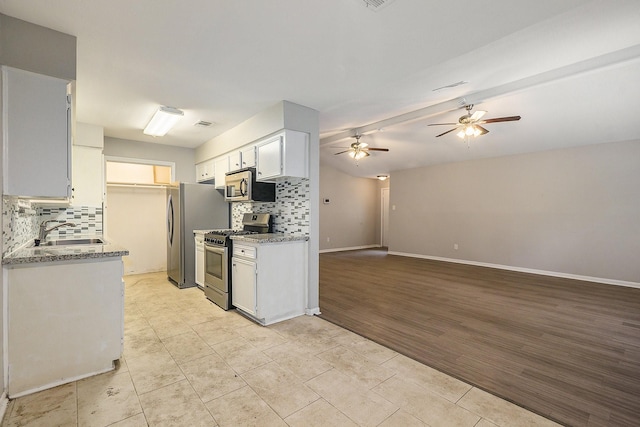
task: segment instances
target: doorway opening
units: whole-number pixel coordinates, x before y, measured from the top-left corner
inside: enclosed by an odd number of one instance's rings
[[[162,271],[166,271],[166,187],[175,179],[175,163],[150,160],[109,157],[105,157],[105,185],[104,226],[106,238],[129,250],[130,255],[124,258],[124,274],[137,274]]]
[[[389,196],[390,188],[381,188],[381,234],[380,232],[381,240],[381,246],[384,248],[388,248],[389,224]]]

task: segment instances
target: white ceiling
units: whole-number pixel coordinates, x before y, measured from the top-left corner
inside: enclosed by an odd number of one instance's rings
[[[77,36],[77,120],[104,126],[106,136],[194,148],[283,99],[316,109],[320,112],[321,161],[352,175],[370,177],[395,170],[432,164],[639,138],[636,117],[640,96],[640,4],[639,0],[535,0],[459,0],[455,3],[432,0],[396,0],[377,12],[367,8],[362,0],[192,0],[188,1],[148,0],[0,0],[1,13]],[[487,110],[486,118],[521,115],[519,122],[486,124],[490,133],[473,142],[469,148],[452,133],[436,139],[447,127],[427,127],[428,123],[457,121],[463,102],[475,103],[478,109]],[[184,109],[185,117],[165,138],[143,136],[142,130],[159,104]],[[372,132],[362,138],[372,146],[390,148],[389,153],[374,153],[357,164],[345,154],[333,156],[352,141],[348,136],[360,131]],[[198,119],[216,123],[207,129],[192,126]],[[464,80],[469,84],[437,91],[433,89]],[[423,118],[403,121],[406,114],[418,110]]]

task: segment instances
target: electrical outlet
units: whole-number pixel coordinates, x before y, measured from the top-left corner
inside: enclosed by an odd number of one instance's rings
[[[330,242],[330,237],[327,237],[326,240],[328,242]]]
[[[458,250],[459,248],[458,244],[456,243],[454,243],[453,248],[454,250]]]

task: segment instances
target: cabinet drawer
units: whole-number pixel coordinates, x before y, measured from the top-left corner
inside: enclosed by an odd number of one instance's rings
[[[256,249],[255,247],[236,244],[233,248],[233,256],[237,256],[245,258],[254,259],[256,259]]]

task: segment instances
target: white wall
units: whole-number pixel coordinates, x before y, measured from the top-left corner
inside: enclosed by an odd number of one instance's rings
[[[354,177],[326,165],[320,165],[320,197],[322,201],[320,205],[320,250],[351,248],[366,246],[374,246],[379,244],[379,231],[380,189],[379,181],[375,179]],[[330,199],[330,204],[323,203],[324,199]]]
[[[125,274],[137,274],[149,272],[166,271],[167,250],[166,245],[166,191],[164,187],[152,188],[108,187],[107,196],[108,215],[106,219],[107,223],[107,239],[129,250],[129,256],[123,257]]]
[[[390,203],[398,208],[390,213],[390,251],[395,252],[455,259],[620,281],[640,282],[640,264],[637,257],[640,252],[640,199],[638,191],[640,180],[640,140],[587,146],[528,154],[447,164],[394,172],[391,180]],[[459,250],[452,248],[457,242]]]

